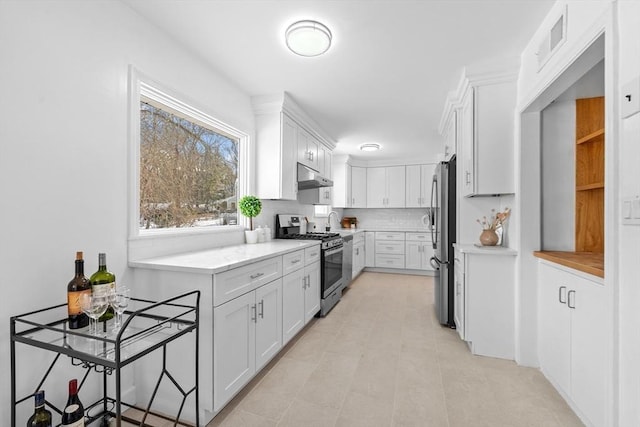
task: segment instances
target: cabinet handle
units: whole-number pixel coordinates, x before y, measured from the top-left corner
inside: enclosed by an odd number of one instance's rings
[[[569,308],[574,309],[576,308],[575,303],[575,290],[571,290],[568,292],[567,299],[567,304]],[[572,300],[571,296],[573,293],[574,297]],[[572,306],[572,302],[573,300],[573,304]]]
[[[251,306],[252,314],[251,320],[255,323],[257,323],[257,309],[255,304]]]
[[[292,264],[295,264],[301,261],[300,259],[294,259],[293,261],[292,259]]]
[[[264,275],[265,274],[261,272],[250,276],[251,279],[253,280],[260,277]]]
[[[560,287],[559,288],[558,295],[558,299],[560,303],[565,304],[567,303],[566,296],[566,286],[562,286]],[[564,299],[563,301],[563,297],[564,295]]]
[[[471,175],[470,172],[467,171],[466,174],[466,179],[465,177],[466,184],[470,184],[470,179]]]
[[[260,306],[260,310],[259,314],[260,318],[264,318],[264,301],[262,298],[259,304]]]

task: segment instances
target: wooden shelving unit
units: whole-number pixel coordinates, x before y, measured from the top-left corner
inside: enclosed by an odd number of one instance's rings
[[[604,97],[576,99],[576,133],[575,170],[576,174],[575,213],[575,252],[604,253],[604,154],[605,150],[604,111]]]

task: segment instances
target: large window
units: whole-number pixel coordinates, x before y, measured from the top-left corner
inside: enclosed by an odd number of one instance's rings
[[[150,86],[141,83],[139,109],[139,155],[137,169],[138,176],[137,223],[138,235],[152,231],[171,230],[238,225],[237,204],[241,163],[240,157],[242,134],[210,117]]]

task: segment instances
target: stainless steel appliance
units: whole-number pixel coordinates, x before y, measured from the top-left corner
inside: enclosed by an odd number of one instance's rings
[[[284,239],[321,240],[321,309],[319,315],[323,317],[338,303],[342,295],[343,279],[343,240],[339,233],[320,233],[316,232],[310,233],[300,233],[300,227],[301,215],[283,214],[278,214],[276,217],[276,238]]]
[[[297,167],[298,189],[300,190],[333,186],[333,181],[323,176],[318,172],[302,164],[298,163]]]
[[[448,162],[440,162],[436,167],[432,181],[431,204],[430,210],[434,226],[431,229],[434,254],[430,261],[435,271],[435,308],[440,323],[455,328],[454,315],[454,252],[453,245],[456,241],[456,159],[454,155]]]
[[[350,284],[352,279],[353,259],[353,235],[346,235],[342,237],[344,242],[343,251],[343,260],[342,277],[343,281],[342,288],[343,290]]]

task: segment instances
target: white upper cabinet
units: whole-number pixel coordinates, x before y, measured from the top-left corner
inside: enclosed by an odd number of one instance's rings
[[[332,203],[334,207],[343,208],[351,207],[352,203],[351,186],[352,167],[348,164],[344,158],[340,157],[336,157],[335,162],[332,166],[332,176],[334,183],[332,190],[333,196]]]
[[[286,93],[273,96],[260,96],[252,98],[256,127],[256,194],[259,198],[268,199],[297,200],[298,196],[297,185],[297,162],[302,163],[330,178],[332,170],[331,159],[331,151],[335,146],[335,142],[322,131],[318,126]]]
[[[426,164],[422,165],[406,165],[406,184],[405,207],[411,208],[430,207],[430,202],[431,184],[435,167],[435,164]]]
[[[350,207],[357,208],[363,208],[367,207],[367,179],[368,173],[367,168],[353,166],[351,169],[351,187],[350,191],[351,199],[351,203]]]
[[[456,152],[459,187],[463,197],[511,194],[515,193],[514,154],[515,139],[514,134],[514,127],[517,86],[516,82],[517,70],[511,65],[508,70],[494,73],[481,72],[474,74],[469,72],[462,78],[457,90],[449,95],[440,125],[440,133],[445,139],[445,154],[447,158]]]
[[[298,127],[298,132],[297,161],[319,172],[320,172],[318,159],[319,143],[312,134],[302,127]]]
[[[406,180],[405,173],[405,166],[391,166],[389,167],[379,167],[367,168],[367,207],[372,208],[384,208],[405,207],[405,184]]]
[[[498,83],[473,85],[468,88],[460,109],[459,130],[460,161],[463,196],[483,196],[515,193],[514,160],[514,125],[516,94],[516,81],[508,81]]]

